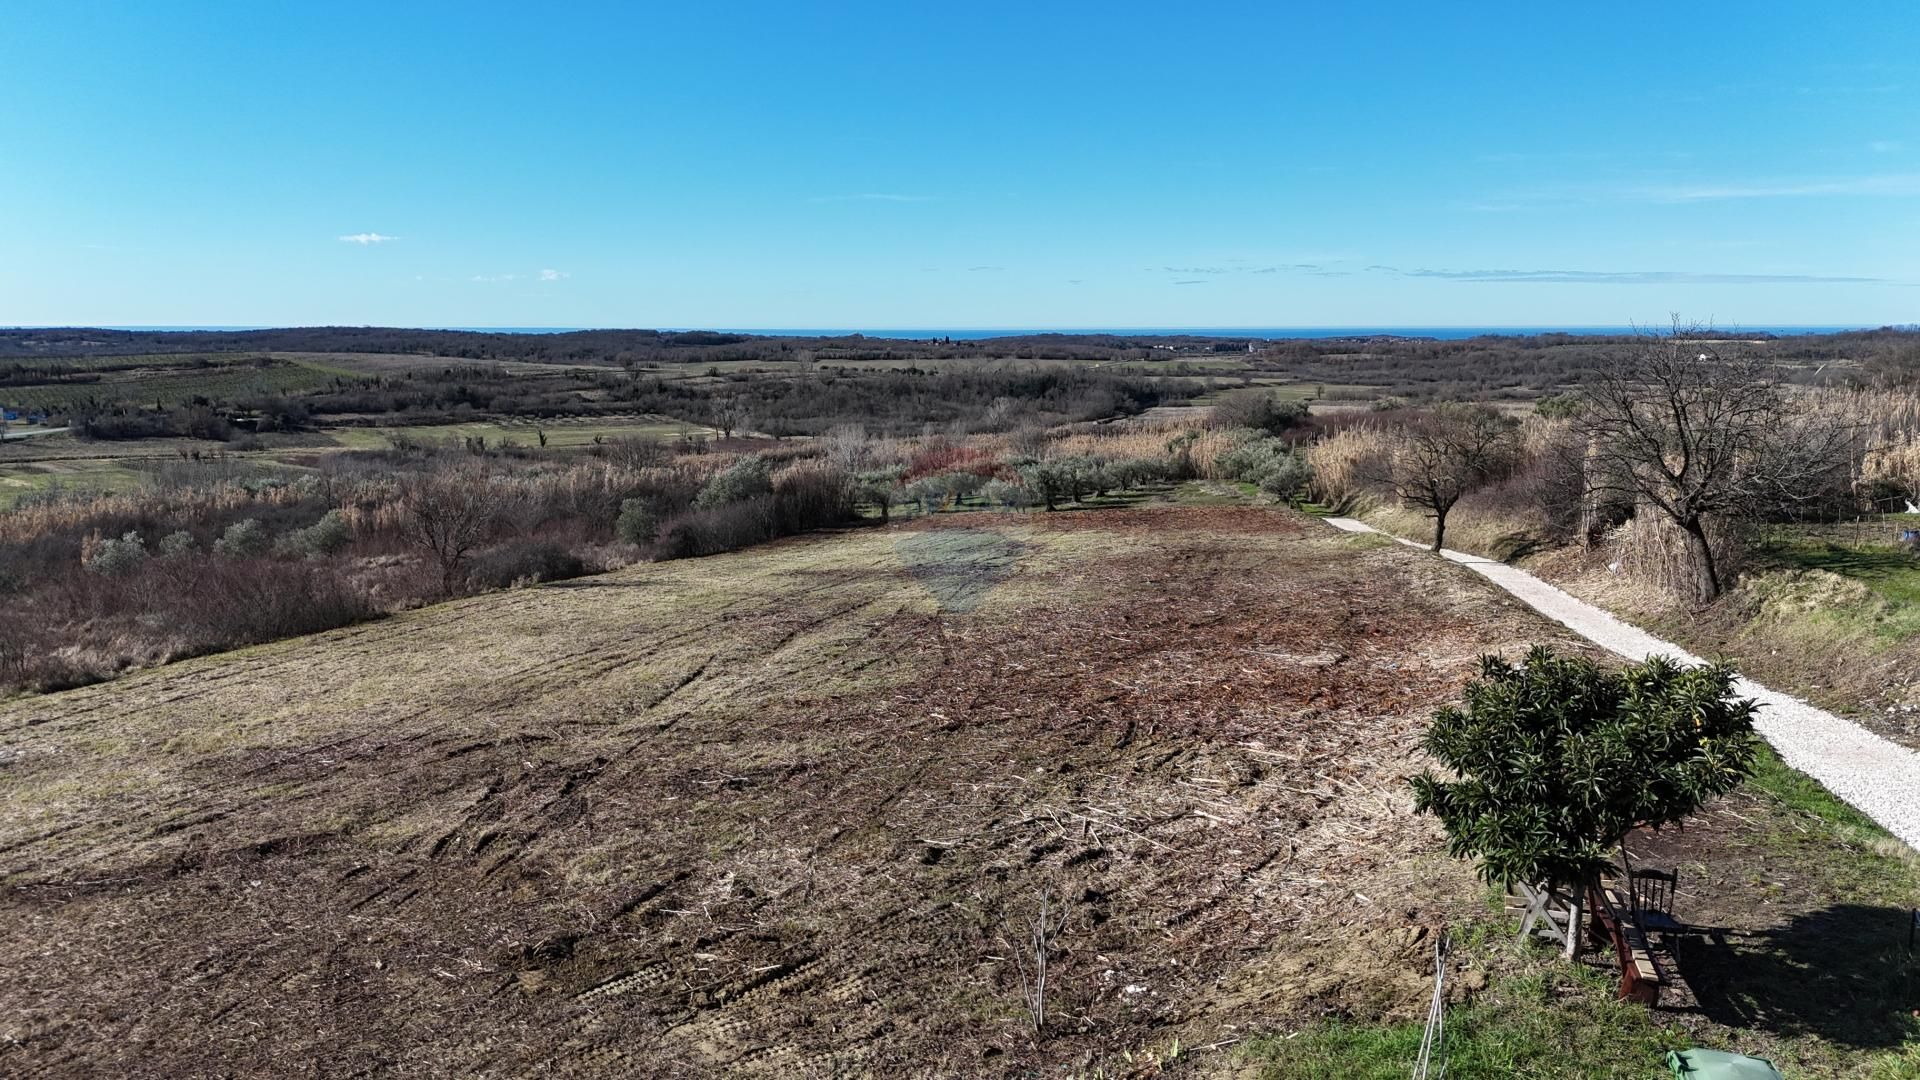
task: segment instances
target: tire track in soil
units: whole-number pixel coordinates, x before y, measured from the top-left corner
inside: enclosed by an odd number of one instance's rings
[[[1011,606],[936,615],[905,603],[889,547],[854,536],[860,569],[829,578],[760,574],[747,592],[656,622],[636,622],[617,603],[532,591],[499,609],[466,602],[455,620],[474,634],[536,618],[580,619],[579,643],[451,688],[379,733],[346,726],[283,757],[209,759],[199,800],[172,793],[140,810],[159,838],[109,841],[116,861],[194,837],[205,856],[138,885],[0,891],[15,926],[0,941],[76,941],[52,979],[0,989],[0,1005],[30,1017],[24,1053],[37,1069],[255,1072],[292,1060],[327,1072],[422,1075],[837,1075],[1016,1073],[1243,1013],[1218,1000],[1222,983],[1280,946],[1313,954],[1301,928],[1357,916],[1338,881],[1314,882],[1331,850],[1361,876],[1398,873],[1392,860],[1432,839],[1375,799],[1405,758],[1406,718],[1424,714],[1508,615],[1470,597],[1465,611],[1420,606],[1402,571],[1335,542],[1299,543],[1304,527],[1282,512],[1231,510],[1035,516],[1016,527],[1046,559],[1027,568]],[[1073,912],[1060,961],[1062,1028],[1044,1050],[1020,1039],[1016,987],[1000,939],[1049,881]],[[286,827],[380,801],[387,833]],[[333,679],[406,643],[397,625],[328,660]],[[188,989],[167,999],[107,980],[108,964]],[[232,671],[182,700],[219,706],[248,685]],[[1413,628],[1458,662],[1415,664],[1399,643]],[[98,1036],[78,1045],[59,1034],[61,1016],[83,1015]],[[1268,1016],[1285,987],[1243,994]],[[205,1030],[200,1042],[156,1042],[159,1031]],[[1155,986],[1154,1002],[1123,997],[1128,981]],[[1412,918],[1447,899],[1410,899]]]

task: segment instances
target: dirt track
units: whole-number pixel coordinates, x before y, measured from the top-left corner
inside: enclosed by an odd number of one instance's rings
[[[0,706],[0,1073],[11,1075],[989,1075],[1102,1060],[1180,1040],[1190,1047],[1330,1010],[1412,1012],[1424,1007],[1422,931],[1482,902],[1467,869],[1440,854],[1437,829],[1408,812],[1416,730],[1487,650],[1567,638],[1492,589],[1278,510],[1173,509],[951,518],[909,529],[871,530],[459,602],[349,630],[174,666],[104,686]],[[1045,891],[1070,912],[1053,964],[1048,1038],[1031,1038],[1009,947]]]

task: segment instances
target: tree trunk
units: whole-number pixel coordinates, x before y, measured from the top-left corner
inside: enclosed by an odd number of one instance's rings
[[[1447,517],[1451,507],[1443,508],[1435,507],[1434,512],[1434,533],[1430,551],[1438,555],[1442,550]]]
[[[1704,522],[1697,517],[1679,524],[1687,537],[1695,598],[1696,602],[1703,606],[1717,598],[1721,590],[1721,585],[1711,543],[1706,533]]]
[[[1576,959],[1579,954],[1579,948],[1585,892],[1584,886],[1570,887],[1568,915],[1564,953],[1565,958],[1569,960]]]

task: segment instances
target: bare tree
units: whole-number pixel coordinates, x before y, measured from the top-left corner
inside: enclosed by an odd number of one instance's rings
[[[459,471],[424,478],[411,485],[400,501],[400,536],[410,545],[424,550],[442,570],[442,595],[451,595],[459,583],[466,560],[487,537],[495,521],[495,506],[484,474],[476,471]]]
[[[714,425],[720,429],[723,439],[730,439],[736,430],[745,430],[751,422],[751,415],[747,403],[739,397],[731,397],[718,406],[714,414]]]
[[[860,424],[841,424],[829,429],[820,441],[825,448],[827,459],[847,472],[856,472],[866,467],[872,455],[873,441]]]
[[[1650,336],[1644,344],[1601,369],[1585,383],[1580,421],[1589,438],[1588,484],[1591,491],[1660,515],[1684,536],[1686,569],[1693,600],[1704,605],[1717,597],[1726,586],[1713,535],[1716,524],[1767,516],[1801,503],[1830,498],[1835,488],[1849,483],[1855,433],[1847,424],[1796,403],[1765,363],[1750,354],[1722,355],[1718,342],[1701,338],[1698,329],[1676,323],[1670,333]]]
[[[1515,421],[1484,405],[1446,403],[1414,417],[1394,431],[1385,454],[1361,470],[1365,479],[1386,485],[1401,502],[1424,510],[1435,522],[1431,550],[1438,552],[1443,546],[1448,516],[1460,499],[1509,470],[1516,455]]]

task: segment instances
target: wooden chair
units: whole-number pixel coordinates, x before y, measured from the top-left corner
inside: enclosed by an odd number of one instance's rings
[[[1685,926],[1673,916],[1672,911],[1678,878],[1676,872],[1650,869],[1630,871],[1629,885],[1632,920],[1643,933],[1666,934],[1682,930]]]

